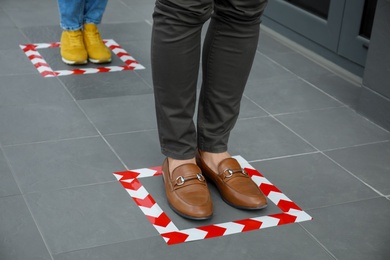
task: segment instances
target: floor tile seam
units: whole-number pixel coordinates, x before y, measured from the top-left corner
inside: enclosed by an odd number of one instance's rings
[[[285,124],[278,119],[278,118],[273,115],[266,109],[261,106],[252,100],[248,97],[247,98],[253,102],[262,109],[268,114],[269,114],[270,118],[272,118],[287,129],[289,131],[295,135],[299,138],[304,142],[314,149],[314,150],[318,152],[321,151],[307,140],[300,135]],[[334,109],[336,108],[331,108]]]
[[[133,17],[135,18],[131,18],[131,20],[125,22],[121,21],[104,21],[104,24],[110,25],[127,24],[125,23],[132,24],[133,24],[145,22],[145,18],[143,21],[142,18],[138,17]],[[130,11],[134,11],[131,7],[130,10]],[[124,6],[127,8],[129,8],[129,6]],[[138,14],[144,15],[140,12]]]
[[[20,194],[21,195],[25,196],[26,195],[37,193],[51,192],[54,191],[64,190],[72,188],[84,187],[88,186],[97,185],[101,185],[115,182],[118,181],[114,179],[110,181],[98,182],[81,185],[70,186],[56,189],[52,189],[41,191],[26,192],[26,193],[22,190],[19,184],[19,180],[15,174],[14,175],[14,170],[3,147],[0,147],[0,151],[3,153],[5,160],[6,158],[7,165],[10,169],[13,177],[18,187]],[[73,139],[59,140],[61,141],[85,139],[86,138],[93,138],[102,137],[98,135],[94,136],[77,138]],[[53,143],[59,141],[57,140],[54,141],[50,141],[53,142]],[[27,205],[27,201],[25,201],[26,203]],[[43,142],[46,143],[48,142]],[[36,143],[31,143],[34,144]],[[9,146],[5,147],[6,148]]]
[[[143,5],[147,6],[151,4],[155,4],[152,2],[149,3],[148,1],[147,3],[139,2],[137,2],[133,4],[132,2],[132,6],[129,6],[127,3],[120,0],[118,1],[122,3],[125,5],[130,7],[135,6],[143,6]]]
[[[268,116],[272,116],[272,114],[267,110],[259,104],[258,104],[252,99],[247,95],[246,94],[242,94],[244,95],[242,96],[246,98],[256,106],[263,110]]]
[[[14,144],[10,144],[2,145],[3,148],[15,147],[29,145],[41,144],[52,143],[60,142],[65,141],[77,140],[84,139],[100,137],[100,135],[92,135],[90,136],[84,136],[68,138],[55,139],[40,141],[34,142],[20,143]]]
[[[336,101],[355,112],[357,114],[358,114],[355,109],[339,100],[326,92],[304,78],[294,73],[287,68],[285,67],[266,55],[260,52],[260,54],[272,62],[276,64],[290,73],[294,75],[301,80],[319,91],[332,99]],[[390,133],[390,131],[384,128],[372,121],[366,117],[359,114],[363,118],[368,121],[372,124],[376,126],[389,133]],[[338,76],[337,74],[330,70],[329,71],[334,74]]]
[[[30,39],[23,29],[19,27],[17,27],[17,28],[22,35],[27,39],[30,40]]]
[[[388,130],[382,127],[374,122],[370,120],[366,117],[356,112],[356,110],[349,106],[345,104],[341,105],[343,106],[334,107],[330,107],[317,109],[306,110],[294,112],[284,113],[274,114],[270,114],[270,116],[276,116],[274,117],[280,116],[298,114],[303,113],[307,113],[313,111],[322,111],[340,109],[345,109],[360,117],[368,122],[372,125],[379,128],[385,132],[390,134],[390,130]],[[390,140],[390,139],[386,139],[386,140]],[[266,112],[270,113],[269,111]]]
[[[81,99],[75,99],[72,95],[72,100],[73,100],[78,103],[85,103],[90,101],[103,100],[121,99],[132,98],[147,96],[154,96],[154,93],[137,93],[133,94],[126,94],[114,96],[110,96],[104,97],[106,96],[101,97],[97,97]]]
[[[50,248],[47,242],[35,217],[36,216],[34,216],[29,204],[28,203],[26,198],[22,193],[22,196],[26,205],[33,220],[38,231],[45,246],[49,254],[51,259],[54,260],[53,253]]]
[[[304,208],[302,209],[306,212],[314,210],[314,211],[317,210],[324,209],[336,206],[340,206],[344,205],[357,203],[374,199],[387,198],[374,193],[372,196],[368,196],[364,198],[355,199],[342,202],[340,202],[332,204],[324,205],[316,207],[310,207]]]
[[[314,52],[302,45],[286,37],[274,30],[264,25],[260,25],[262,26],[262,31],[270,37],[281,44],[288,48],[294,53],[298,54],[308,59],[333,74],[342,78],[352,84],[356,86],[361,86],[363,79],[359,76],[353,73],[334,63],[328,59]]]
[[[269,61],[274,64],[278,67],[284,70],[289,73],[297,79],[299,79],[299,76],[287,68],[270,57],[266,54],[261,52],[260,50],[256,50],[256,55],[260,55],[262,56]],[[297,52],[293,52],[291,53],[295,53]]]
[[[153,22],[147,19],[143,20],[152,27],[153,27]]]
[[[347,172],[352,176],[368,187],[379,195],[383,197],[384,195],[372,186],[365,182],[357,176],[338,163],[323,152],[312,144],[307,140],[297,133],[290,128],[282,122],[275,117],[271,116],[272,117],[281,124],[289,130],[300,138],[314,149],[319,152],[334,163]]]
[[[369,188],[382,197],[385,197],[385,195],[380,192],[380,191],[376,189],[371,185],[366,182],[353,173],[329,156],[323,152],[321,152],[322,154],[330,160],[352,176]]]
[[[341,102],[339,106],[332,106],[320,108],[316,108],[304,110],[295,111],[291,112],[279,113],[272,113],[265,108],[263,107],[255,101],[253,100],[245,94],[244,93],[244,97],[248,99],[250,101],[255,105],[265,111],[268,115],[272,117],[279,116],[290,115],[302,113],[305,113],[313,111],[323,111],[337,109],[345,108],[348,109],[352,109],[347,105],[342,103]]]
[[[293,158],[296,157],[310,155],[319,154],[322,152],[320,151],[312,151],[314,152],[299,153],[295,154],[291,154],[282,156],[266,158],[250,160],[247,162],[252,163],[253,163],[269,161],[281,159]]]
[[[16,109],[19,108],[32,108],[38,110],[38,109],[47,108],[44,106],[48,106],[62,109],[67,108],[69,108],[65,106],[69,106],[74,105],[74,101],[71,99],[67,99],[63,97],[59,98],[59,100],[56,100],[48,98],[44,100],[41,100],[29,103],[28,102],[22,103],[17,103],[11,104],[13,103],[2,105],[4,104],[0,104],[0,108]],[[1,81],[1,76],[0,79]]]
[[[312,144],[307,140],[300,135],[285,124],[276,117],[272,115],[270,115],[270,117],[277,121],[277,122],[283,126],[292,133],[294,134],[307,144],[311,147],[316,151],[320,151],[320,149],[319,149]]]
[[[262,116],[257,116],[245,117],[241,117],[236,120],[249,120],[256,119],[267,118],[271,116],[269,115],[264,115]]]
[[[372,142],[363,143],[359,144],[351,145],[352,146],[339,147],[327,149],[321,150],[321,152],[325,153],[334,151],[346,149],[353,148],[357,148],[359,147],[372,145],[379,144],[383,144],[388,143],[390,142],[390,138],[389,140],[383,140]]]
[[[272,113],[264,108],[259,104],[248,96],[247,94],[242,95],[255,105],[263,110],[270,116],[290,115],[292,114],[303,113],[313,111],[318,111],[334,109],[341,108],[351,108],[345,104],[341,103],[340,104],[339,106],[330,106],[326,107],[309,109],[303,110],[294,111],[290,112],[278,113]]]
[[[363,116],[363,115],[356,112],[354,112],[361,116],[367,121],[381,129],[386,132],[390,134],[390,129],[387,129],[376,123],[367,117]]]
[[[330,157],[324,154],[321,149],[318,148],[312,144],[307,140],[300,135],[285,124],[276,117],[272,115],[269,116],[273,118],[290,131],[300,138],[314,149],[320,152],[328,158],[330,159]],[[346,170],[345,168],[338,164],[337,164],[345,170]],[[332,109],[340,109],[338,108],[329,108]],[[357,178],[356,176],[351,173],[356,178]],[[333,159],[332,161],[336,163]],[[386,140],[381,140],[384,141],[388,141]],[[379,192],[375,190],[374,188],[374,190],[377,192]],[[349,109],[348,107],[347,109]],[[367,183],[366,185],[368,185]],[[372,187],[371,188],[373,189]]]
[[[291,115],[296,114],[305,113],[313,111],[323,111],[337,109],[341,108],[345,108],[349,109],[351,108],[344,104],[340,104],[339,106],[330,106],[321,108],[317,108],[302,110],[295,111],[289,112],[280,113],[270,114],[273,116],[278,116]]]
[[[152,132],[157,130],[157,128],[149,128],[151,129],[138,130],[122,132],[112,133],[102,134],[105,136],[114,136],[128,134],[142,133],[147,132]]]
[[[284,156],[269,158],[255,160],[247,161],[250,163],[269,161],[281,159],[292,158],[296,157],[309,155],[320,154],[324,156],[328,159],[330,160],[349,174],[356,178],[365,185],[367,186],[375,192],[375,193],[380,196],[376,196],[372,197],[373,198],[385,197],[388,195],[384,195],[374,189],[366,183],[355,176],[353,174],[337,163],[332,159],[321,151],[314,151],[316,152],[311,152],[305,153],[295,154]],[[340,203],[337,204],[341,204],[354,202],[354,200],[346,202]],[[318,208],[307,208],[304,210],[316,209]],[[319,208],[326,207],[332,205],[324,205],[326,206],[318,207]],[[371,198],[364,198],[367,199],[372,199]],[[356,201],[360,201],[362,199],[360,199]],[[338,205],[336,204],[331,204],[334,205]]]
[[[79,103],[73,96],[69,90],[61,80],[59,80],[64,89],[66,90],[73,99],[76,105],[83,114],[85,117],[97,132],[98,134],[106,144],[109,148],[114,154],[124,167],[125,169],[129,170],[129,168],[119,155],[97,127]]]
[[[103,247],[117,245],[133,241],[149,239],[153,238],[157,238],[162,237],[158,234],[157,234],[153,236],[148,236],[140,238],[133,239],[129,239],[121,241],[114,242],[112,243],[104,244],[93,246],[82,248],[66,251],[60,252],[53,254],[54,256],[65,255],[65,254],[77,252],[86,250],[95,249]],[[162,240],[164,239],[162,238],[161,238]]]
[[[143,78],[145,77],[142,77],[140,73],[136,70],[134,70],[135,74],[142,80],[142,82],[146,84],[148,88],[149,88],[153,91],[154,89],[152,85],[150,85],[148,81]],[[146,65],[145,67],[144,65],[145,69],[147,69]],[[149,92],[148,94],[150,94]]]
[[[284,69],[286,71],[296,76],[296,77],[304,82],[318,91],[332,99],[334,99],[333,100],[345,105],[344,103],[333,96],[329,94],[323,90],[317,87],[317,86],[310,82],[306,79],[299,75],[298,75],[287,68],[281,64],[274,60],[268,56],[262,53],[259,53],[263,56],[270,61]],[[332,73],[334,74],[333,71]]]
[[[2,7],[1,8],[2,12],[10,19],[12,23],[15,27],[16,28],[20,29],[15,22],[14,19],[13,20],[11,16],[6,10],[6,8]]]
[[[14,173],[15,172],[7,156],[2,148],[0,146],[0,149],[3,153],[6,161],[8,165],[12,175],[18,188],[20,192],[24,202],[33,221],[38,231],[45,246],[47,251],[49,254],[51,259],[54,260],[53,254],[52,253],[47,242],[44,237],[39,225],[34,216],[31,209],[29,204],[25,196],[22,192],[22,190],[20,186],[19,181],[17,177]]]
[[[112,180],[108,181],[98,182],[85,184],[75,185],[64,187],[51,189],[47,189],[43,190],[33,191],[22,193],[22,195],[26,196],[36,194],[43,194],[53,192],[55,192],[67,190],[76,189],[93,186],[97,186],[109,184],[118,182],[116,181],[118,180]]]
[[[3,155],[4,158],[8,167],[15,182],[17,186],[20,193],[19,195],[23,195],[22,192],[22,190],[19,184],[19,182],[14,170],[6,153],[4,149],[4,147],[0,146],[0,150]]]
[[[336,260],[339,259],[322,243],[321,242],[321,241],[311,233],[300,223],[297,224],[308,234],[308,236],[316,243],[331,257]]]
[[[5,76],[19,76],[17,77],[27,76],[38,75],[36,76],[40,75],[36,73],[38,72],[32,72],[30,73],[14,74],[11,73],[7,74],[0,74],[0,77]],[[14,51],[18,49],[16,49],[11,50]],[[1,50],[0,50],[1,53],[3,51]],[[6,51],[10,51],[8,50],[3,50]]]
[[[7,165],[9,169],[13,179],[15,182],[15,183],[17,186],[19,193],[6,195],[4,196],[0,196],[0,199],[15,196],[21,196],[22,194],[22,192],[19,184],[14,173],[13,168],[12,168],[8,158],[6,155],[4,148],[0,144],[0,152],[2,153]]]

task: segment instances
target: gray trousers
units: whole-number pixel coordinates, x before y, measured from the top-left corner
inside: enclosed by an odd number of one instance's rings
[[[157,0],[153,16],[152,42],[151,49],[152,72],[158,130],[161,150],[164,155],[176,159],[189,159],[195,156],[196,148],[214,153],[227,151],[229,135],[235,124],[239,114],[241,98],[251,69],[258,42],[261,17],[268,0]],[[202,82],[199,100],[197,122],[196,127],[193,119],[196,105],[196,91],[201,53],[202,53]],[[201,36],[202,25],[211,17],[202,52]]]

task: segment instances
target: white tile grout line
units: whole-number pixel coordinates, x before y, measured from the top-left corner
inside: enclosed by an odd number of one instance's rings
[[[372,121],[366,117],[365,117],[358,113],[353,109],[349,106],[345,104],[341,101],[329,94],[324,91],[313,84],[307,80],[296,74],[285,67],[271,58],[257,50],[256,52],[275,64],[279,66],[285,70],[293,75],[294,75],[299,79],[316,89],[329,97],[334,100],[342,104],[349,109],[366,120],[372,124],[385,131],[389,133],[390,133],[390,130],[388,130]],[[331,71],[331,72],[335,73],[332,71]]]
[[[79,104],[76,100],[76,103],[79,108],[88,120],[96,130],[105,143],[107,144],[109,148],[115,155],[125,168],[125,169],[129,170],[129,168],[119,155],[117,153],[115,150],[103,135],[96,126]]]
[[[51,259],[54,260],[53,253],[50,249],[47,242],[44,237],[39,225],[35,218],[30,206],[28,202],[27,201],[25,194],[24,195],[19,184],[19,181],[17,177],[14,172],[14,170],[2,146],[0,144],[0,150],[3,154],[8,166],[10,169],[14,179],[17,186],[25,204],[26,205],[32,219],[37,229],[46,248],[49,254]],[[20,194],[16,195],[14,196],[20,196],[18,195]]]
[[[123,132],[113,133],[105,134],[105,136],[113,136],[125,134],[142,133],[146,132],[150,132],[157,131],[157,128],[152,128],[148,129],[139,130],[129,131]]]
[[[370,145],[385,143],[390,142],[390,140],[383,140],[381,141],[370,142],[366,143],[353,145],[350,146],[340,147],[329,149],[322,150],[322,152],[329,152],[339,150],[345,149],[358,147]]]
[[[385,196],[383,194],[357,176],[338,163],[327,155],[322,151],[317,148],[308,141],[301,136],[297,133],[291,129],[286,125],[277,119],[275,117],[275,121],[276,120],[299,137],[310,145],[320,153],[326,157],[334,163],[350,174],[350,175],[354,177],[368,187],[381,196]]]
[[[346,80],[352,84],[356,86],[361,86],[362,82],[362,77],[358,76],[351,72],[343,68],[335,63],[311,50],[296,42],[286,37],[274,30],[262,24],[261,25],[261,30],[274,40],[280,43],[288,48],[294,52],[299,54],[303,56],[313,62],[332,73]]]
[[[4,147],[11,147],[27,145],[39,144],[50,143],[58,142],[63,141],[72,140],[76,140],[89,138],[100,137],[99,135],[92,135],[90,136],[74,137],[66,138],[56,139],[40,141],[33,142],[19,143],[15,144],[1,145]]]
[[[323,248],[323,250],[327,253],[333,258],[336,260],[337,260],[337,257],[324,245],[311,233],[300,223],[298,223],[298,224],[318,245]]]
[[[307,155],[309,155],[321,153],[320,151],[312,151],[314,152],[301,153],[297,154],[293,154],[282,156],[267,158],[262,159],[258,159],[247,161],[250,163],[262,162],[275,160],[282,159],[297,157]]]
[[[340,103],[345,105],[345,104],[331,95],[322,90],[310,82],[298,75],[293,72],[284,66],[274,60],[268,56],[262,53],[258,50],[255,52],[267,59],[273,63],[277,65],[286,71],[290,73],[299,79],[303,81],[311,86],[322,93],[326,95],[332,99]]]
[[[252,102],[261,108],[267,113],[271,115],[269,116],[278,122],[290,131],[300,138],[309,145],[313,148],[319,153],[320,153],[329,159],[334,163],[340,167],[365,185],[371,189],[379,195],[383,197],[385,196],[380,192],[370,185],[354,174],[350,171],[345,168],[328,156],[322,151],[320,150],[312,144],[310,142],[294,131],[278,119],[272,115],[264,108],[259,105],[248,97]]]
[[[71,93],[62,81],[57,77],[60,83],[63,87],[69,94],[72,98],[76,105],[84,115],[91,124],[94,127],[98,134],[107,145],[109,148],[123,165],[125,169],[129,170],[129,168],[119,155],[117,153],[111,145],[99,130],[93,122],[88,116],[81,106],[73,96]]]
[[[333,159],[324,153],[322,151],[321,153],[334,163],[347,172],[358,180],[371,189],[379,195],[383,197],[385,197],[386,196],[372,186],[360,178],[344,167]]]

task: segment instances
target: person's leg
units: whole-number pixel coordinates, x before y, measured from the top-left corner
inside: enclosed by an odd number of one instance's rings
[[[58,0],[58,5],[60,17],[60,25],[63,30],[67,30],[74,31],[82,29],[83,25],[84,13],[84,9],[85,1],[77,0]]]
[[[196,89],[200,58],[200,48],[201,30],[204,23],[210,16],[212,9],[212,0],[157,0],[153,20],[151,55],[152,63],[152,70],[158,130],[162,153],[168,157],[163,164],[162,170],[166,193],[169,204],[175,212],[184,217],[194,219],[209,219],[212,214],[212,203],[206,182],[199,168],[195,163],[196,141],[196,131],[193,120],[196,98]]]
[[[60,50],[63,62],[67,64],[83,64],[87,63],[87,52],[84,45],[83,38],[81,30],[83,26],[83,21],[84,1],[76,0],[58,0],[58,5],[60,17],[60,25],[63,30],[61,38],[61,45]]]
[[[209,26],[204,45],[202,61],[203,69],[203,82],[200,96],[198,116],[198,146],[204,153],[206,157],[210,154],[215,157],[214,162],[209,162],[216,168],[215,164],[225,158],[230,156],[226,153],[229,135],[236,122],[239,112],[241,99],[251,68],[258,43],[260,19],[267,2],[266,0],[248,0],[244,1],[236,0],[215,0],[215,10]]]
[[[215,0],[214,12],[209,26],[204,45],[202,62],[203,68],[203,79],[198,112],[198,146],[197,163],[202,172],[206,176],[215,184],[224,200],[234,207],[245,209],[261,209],[267,206],[267,201],[265,196],[235,159],[231,158],[227,151],[229,135],[235,124],[239,114],[241,98],[251,69],[258,42],[260,19],[266,5],[267,0]]]
[[[84,28],[83,32],[84,40],[88,54],[89,61],[93,63],[106,63],[111,61],[111,53],[110,51],[103,42],[98,29],[96,25],[100,24],[107,5],[108,0],[86,0],[84,8],[84,16],[83,18]]]
[[[85,3],[83,11],[83,22],[86,24],[96,24],[96,25],[100,24],[108,2],[108,0],[85,0]]]
[[[152,61],[152,73],[155,96],[156,110],[159,136],[162,153],[168,157],[183,160],[194,158],[197,144],[196,137],[196,129],[193,120],[196,98],[196,89],[200,59],[201,37],[201,30],[204,23],[210,17],[212,10],[212,0],[203,0],[199,1],[189,0],[157,0],[155,11],[153,16],[154,20],[152,35],[151,57]]]

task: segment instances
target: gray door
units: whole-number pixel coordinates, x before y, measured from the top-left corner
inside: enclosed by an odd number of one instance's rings
[[[345,5],[344,16],[340,37],[340,41],[338,51],[340,55],[349,59],[360,65],[364,66],[365,64],[369,42],[377,1],[378,0],[347,0]]]
[[[367,48],[369,41],[369,35],[368,36],[362,34],[362,28],[371,29],[373,17],[372,8],[375,10],[376,0],[273,0],[269,0],[268,6],[265,12],[265,16],[275,22],[324,47],[334,53],[362,66],[364,66],[367,53]],[[368,7],[371,7],[371,12],[367,12]]]

